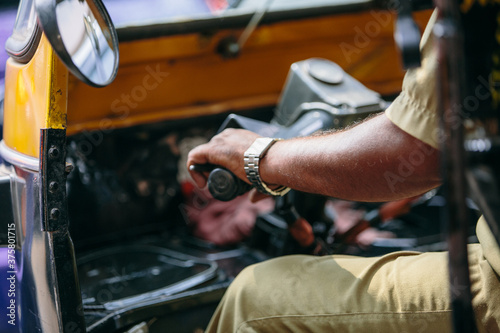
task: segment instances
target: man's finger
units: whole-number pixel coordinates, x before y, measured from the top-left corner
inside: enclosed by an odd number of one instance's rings
[[[194,165],[190,165],[188,168],[189,174],[190,172],[191,177],[194,181],[196,185],[200,188],[204,188],[206,185],[208,177],[204,172],[199,172],[195,170],[197,169],[192,166]]]

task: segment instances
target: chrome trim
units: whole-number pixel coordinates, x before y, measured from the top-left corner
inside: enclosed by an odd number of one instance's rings
[[[8,147],[5,143],[3,139],[0,143],[0,155],[4,160],[13,165],[32,171],[39,172],[39,159],[37,158],[20,153],[13,149]]]
[[[37,49],[41,39],[42,31],[37,24],[31,35],[28,39],[21,41],[17,40],[11,36],[7,40],[5,43],[5,49],[9,56],[18,62],[23,64],[27,64],[33,57]]]
[[[42,31],[38,25],[36,17],[34,0],[32,0],[30,5],[27,0],[19,2],[16,20],[14,30],[5,43],[5,49],[12,58],[18,62],[25,64],[29,62],[33,57],[41,39]],[[25,18],[32,22],[33,26],[28,32],[29,36],[21,32],[27,28],[19,25],[18,27],[18,23],[23,21]]]

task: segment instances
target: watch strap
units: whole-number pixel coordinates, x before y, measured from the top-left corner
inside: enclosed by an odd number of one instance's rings
[[[277,141],[282,140],[277,138],[257,138],[244,154],[244,167],[246,175],[251,184],[260,192],[266,194],[274,196],[282,196],[289,192],[290,188],[285,186],[281,186],[278,188],[273,190],[263,182],[260,176],[259,167],[260,159],[263,158],[271,146]]]

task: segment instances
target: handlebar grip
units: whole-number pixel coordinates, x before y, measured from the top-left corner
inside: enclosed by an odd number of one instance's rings
[[[237,177],[231,172],[228,170],[223,168],[217,167],[210,172],[207,183],[209,191],[214,198],[221,201],[230,201],[243,194],[249,191],[253,187],[249,184],[248,184]]]

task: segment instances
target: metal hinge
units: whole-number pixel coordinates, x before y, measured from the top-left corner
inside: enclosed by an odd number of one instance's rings
[[[58,231],[67,230],[68,226],[68,217],[66,191],[66,166],[65,162],[66,152],[66,129],[41,129],[40,154],[40,167],[39,171],[40,179],[40,193],[41,223],[43,231]]]

